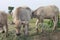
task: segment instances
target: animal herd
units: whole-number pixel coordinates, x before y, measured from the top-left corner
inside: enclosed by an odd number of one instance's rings
[[[28,28],[30,27],[29,24],[30,19],[35,18],[37,19],[36,24],[36,28],[37,32],[39,32],[38,28],[38,24],[41,23],[43,26],[43,20],[45,19],[49,19],[53,21],[54,25],[53,24],[53,29],[52,30],[54,31],[56,29],[58,20],[59,20],[59,8],[58,7],[54,5],[49,5],[51,6],[42,6],[33,11],[32,12],[32,8],[31,10],[30,8],[26,6],[27,7],[18,7],[15,9],[14,10],[13,12],[12,10],[12,17],[13,19],[12,20],[15,25],[16,30],[16,34],[18,37],[21,33],[20,29],[21,29],[22,26],[20,25],[23,25],[24,30],[23,28],[24,32],[24,35],[27,35],[25,36],[29,35],[29,31]],[[7,13],[3,11],[0,11],[0,29],[2,29],[2,33],[6,32],[4,33],[6,33],[6,36],[8,36],[8,25],[7,21],[8,23],[7,17],[8,19],[7,14]],[[4,27],[5,27],[6,30],[4,30],[3,26]]]

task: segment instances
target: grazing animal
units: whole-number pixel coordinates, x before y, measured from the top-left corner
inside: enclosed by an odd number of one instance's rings
[[[5,31],[6,34],[7,37],[8,35],[8,29],[7,18],[7,13],[3,12],[5,11],[0,11],[0,32],[4,33]],[[5,27],[6,31],[4,29],[3,27]]]
[[[24,34],[27,35],[28,35],[28,32],[29,22],[31,18],[32,12],[30,8],[28,7],[20,7],[16,8],[12,13],[13,21],[14,24],[15,22],[16,28],[16,34],[17,36],[20,35],[21,31],[20,30],[22,24],[24,29]]]
[[[53,30],[55,30],[57,25],[59,15],[59,11],[58,7],[55,6],[55,5],[52,5],[48,6],[44,6],[40,7],[34,11],[32,12],[32,16],[33,18],[37,18],[36,25],[37,33],[38,31],[38,25],[39,23],[43,24],[43,20],[46,19],[51,19],[53,22],[54,23],[52,31]]]

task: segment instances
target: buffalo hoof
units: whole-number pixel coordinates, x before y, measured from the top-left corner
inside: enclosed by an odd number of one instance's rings
[[[15,35],[19,36],[22,34],[19,33]]]
[[[38,27],[36,30],[37,30],[37,35],[39,32]]]
[[[5,31],[2,31],[2,33],[5,33]]]
[[[24,34],[27,38],[29,35],[29,33],[25,34]]]

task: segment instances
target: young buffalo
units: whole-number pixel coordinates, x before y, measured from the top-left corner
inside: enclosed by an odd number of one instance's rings
[[[40,7],[34,11],[33,10],[32,17],[33,17],[37,18],[36,25],[37,33],[38,31],[38,25],[39,23],[43,24],[43,20],[46,19],[51,19],[53,22],[54,23],[52,31],[53,30],[55,30],[57,25],[59,13],[59,11],[58,7],[55,6],[55,5],[52,5],[48,6],[44,6]]]
[[[6,34],[7,37],[8,35],[8,29],[7,18],[7,13],[3,12],[5,11],[0,11],[0,32],[4,33],[5,31]],[[5,27],[6,31],[4,29],[3,27]]]
[[[28,35],[28,33],[29,21],[30,21],[32,12],[30,8],[28,7],[20,7],[16,8],[12,13],[13,21],[14,24],[15,22],[16,28],[16,34],[19,35],[20,35],[21,31],[20,30],[22,24],[24,29],[24,34],[27,35]]]

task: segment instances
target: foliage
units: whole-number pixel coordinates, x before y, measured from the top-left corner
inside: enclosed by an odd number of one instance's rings
[[[10,14],[14,8],[14,7],[9,6],[8,8],[9,12]]]
[[[43,39],[43,37],[45,38],[47,36],[48,38],[49,34],[48,33],[46,35],[44,33],[43,36],[41,36],[41,34],[40,31],[39,31],[39,34],[36,34],[36,28],[35,27],[37,26],[35,25],[36,19],[35,18],[34,19],[31,19],[31,21],[30,21],[30,27],[29,27],[29,36],[28,37],[24,36],[24,34],[23,34],[23,28],[22,27],[20,31],[21,31],[21,36],[16,36],[16,34],[15,34],[15,25],[8,25],[9,26],[9,32],[8,33],[9,33],[9,36],[7,38],[5,37],[5,33],[4,34],[0,33],[0,40],[42,40]],[[43,28],[45,31],[46,29],[50,31],[52,31],[50,30],[53,24],[51,20],[48,20],[48,19],[44,20],[44,27]],[[10,15],[8,16],[8,20],[10,22],[12,21],[12,17]],[[40,27],[38,27],[39,28],[39,30],[41,30]],[[44,35],[46,36],[44,37]],[[60,20],[59,23],[60,23]],[[41,26],[41,25],[40,25]],[[42,37],[42,38],[41,37]],[[45,39],[44,40],[45,40]]]
[[[60,19],[57,24],[59,25],[57,25],[59,29],[60,27]]]

